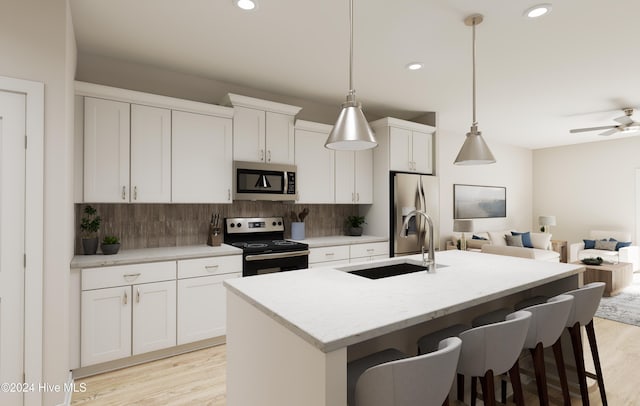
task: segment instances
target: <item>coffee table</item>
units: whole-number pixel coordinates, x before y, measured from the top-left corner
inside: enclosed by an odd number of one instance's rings
[[[604,282],[606,286],[605,287],[604,296],[608,297],[618,294],[620,290],[630,285],[633,280],[633,264],[631,263],[620,262],[616,264],[604,263],[600,265],[586,265],[579,261],[574,262],[574,264],[582,264],[586,269],[583,275],[584,284],[595,282]]]

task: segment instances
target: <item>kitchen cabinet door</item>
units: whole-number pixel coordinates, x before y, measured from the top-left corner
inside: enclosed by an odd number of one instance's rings
[[[329,133],[312,131],[300,129],[295,129],[295,161],[297,168],[297,173],[298,203],[303,203],[316,204],[325,203],[334,204],[334,151],[325,148],[324,144]]]
[[[131,184],[130,201],[137,203],[147,203],[170,202],[171,198],[171,110],[132,104],[131,109],[131,158],[130,162]]]
[[[390,135],[390,143],[389,141],[390,149],[389,161],[390,170],[395,171],[413,171],[413,161],[411,153],[412,145],[411,136],[412,138],[412,131],[400,128],[390,127],[389,131]]]
[[[341,204],[346,203],[356,203],[355,180],[355,153],[352,151],[345,151],[335,150],[335,174],[335,203]]]
[[[178,280],[178,297],[177,338],[177,344],[180,345],[196,341],[219,336],[226,334],[226,290],[223,285],[224,280],[241,277],[241,272],[227,274]]]
[[[131,286],[126,286],[110,288],[91,290],[81,292],[81,366],[85,366],[131,356]]]
[[[130,104],[126,103],[88,97],[84,99],[84,202],[120,203],[129,201],[129,181],[130,115]]]
[[[234,107],[233,128],[234,145],[233,148],[233,159],[239,161],[264,162],[266,158],[266,147],[265,143],[266,123],[266,118],[265,111],[251,108],[236,106],[238,107]]]
[[[231,119],[172,110],[172,203],[231,203],[233,144]]]
[[[431,174],[433,173],[432,166],[432,141],[433,135],[431,134],[413,131],[412,134],[412,159],[415,171],[420,173]]]
[[[289,164],[294,164],[295,160],[294,153],[294,117],[290,115],[266,111],[266,118],[265,144],[266,152],[266,163]]]
[[[373,149],[360,151],[354,152],[355,156],[355,170],[354,174],[355,178],[354,183],[355,183],[356,203],[361,204],[373,204]]]
[[[146,284],[133,285],[133,303],[132,356],[176,345],[176,280],[172,281],[158,282]]]

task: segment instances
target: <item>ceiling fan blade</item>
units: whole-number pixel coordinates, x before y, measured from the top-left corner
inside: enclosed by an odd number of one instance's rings
[[[617,133],[621,130],[620,129],[616,127],[616,128],[600,133],[599,135],[604,136],[609,136]]]
[[[586,128],[572,129],[571,128],[570,133],[578,133],[582,132],[595,131],[609,129],[616,129],[619,127],[615,125],[609,125],[611,126],[606,126],[594,127]]]
[[[616,118],[613,120],[623,125],[628,125],[634,122],[633,121],[629,116],[624,116]]]

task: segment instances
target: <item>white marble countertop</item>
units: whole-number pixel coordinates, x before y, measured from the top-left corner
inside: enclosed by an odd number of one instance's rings
[[[88,268],[105,266],[122,265],[142,263],[185,259],[233,255],[241,255],[243,250],[223,243],[221,246],[213,247],[206,245],[175,247],[147,248],[143,249],[122,250],[113,255],[77,255],[72,258],[70,269]]]
[[[308,244],[310,248],[314,248],[330,246],[341,245],[362,244],[388,241],[388,237],[382,237],[367,235],[360,236],[334,236],[312,237],[301,240],[295,240],[297,241]]]
[[[369,279],[331,268],[317,268],[234,279],[223,282],[227,288],[249,302],[281,324],[324,352],[328,352],[410,326],[575,274],[585,270],[581,265],[546,262],[520,258],[452,250],[436,253],[437,264],[448,265],[433,273],[419,272],[375,280]],[[420,255],[403,258],[421,259]]]

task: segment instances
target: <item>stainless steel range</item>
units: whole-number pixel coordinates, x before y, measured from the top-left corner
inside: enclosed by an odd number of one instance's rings
[[[224,242],[243,249],[243,276],[248,276],[307,268],[309,251],[307,244],[284,239],[284,222],[282,217],[253,217],[249,218],[226,218],[224,225]]]

